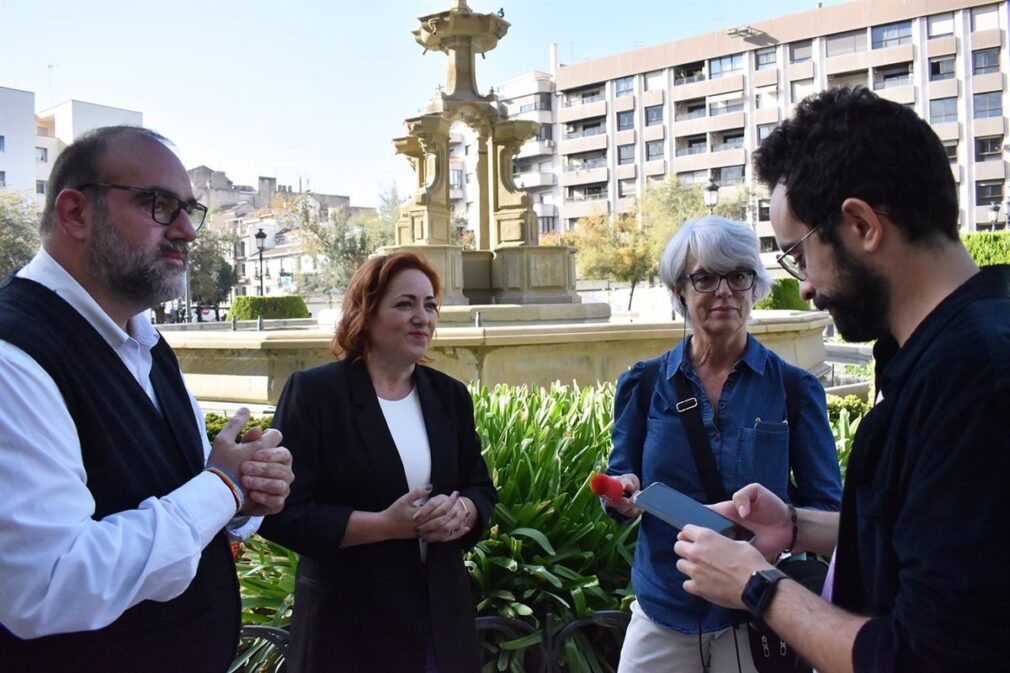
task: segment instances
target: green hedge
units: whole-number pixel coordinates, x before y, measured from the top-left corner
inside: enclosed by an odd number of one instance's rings
[[[265,319],[288,319],[309,318],[310,314],[302,298],[296,295],[275,297],[243,296],[235,298],[227,319],[254,320],[261,316]]]
[[[810,310],[810,304],[800,296],[799,283],[795,278],[781,278],[774,281],[769,295],[755,304],[754,308],[760,310],[799,310],[803,311]]]
[[[1010,263],[1010,231],[1001,231],[997,232],[979,232],[962,234],[963,241],[969,253],[979,266]]]

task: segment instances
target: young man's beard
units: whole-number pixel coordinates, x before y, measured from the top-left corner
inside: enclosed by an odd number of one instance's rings
[[[857,342],[871,341],[889,333],[888,318],[891,300],[889,283],[884,276],[836,245],[833,248],[837,290],[828,294],[817,294],[813,301],[817,309],[831,311],[837,330],[845,340]]]

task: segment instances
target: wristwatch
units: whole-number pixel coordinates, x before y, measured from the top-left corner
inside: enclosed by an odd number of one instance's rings
[[[787,574],[776,568],[773,568],[754,572],[745,587],[741,597],[745,607],[754,617],[761,619],[763,614],[773,597],[779,581],[788,578]]]

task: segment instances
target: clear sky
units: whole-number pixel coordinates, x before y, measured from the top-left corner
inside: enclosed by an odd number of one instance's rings
[[[438,52],[423,53],[411,35],[419,16],[448,9],[452,0],[3,0],[0,16],[0,86],[34,91],[38,110],[71,98],[143,112],[145,124],[172,139],[187,168],[202,164],[225,171],[235,183],[254,184],[260,175],[319,192],[350,195],[354,205],[375,205],[381,186],[396,181],[404,194],[413,184],[406,159],[396,156],[390,139],[403,134],[402,119],[417,114],[445,77],[446,56]],[[549,70],[549,44],[558,43],[560,62],[571,63],[816,8],[817,0],[469,0],[470,7],[483,12],[503,10],[512,27],[497,48],[476,64],[481,91],[532,70]]]

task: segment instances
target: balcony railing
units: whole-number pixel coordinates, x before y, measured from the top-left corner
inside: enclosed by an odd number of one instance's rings
[[[742,102],[729,104],[714,104],[709,107],[710,116],[719,116],[736,112],[740,112],[743,111],[744,106]]]
[[[713,144],[712,147],[712,152],[716,152],[725,151],[736,149],[740,149],[744,146],[742,140],[735,141]]]
[[[565,139],[574,139],[593,136],[605,133],[605,128],[602,126],[587,128],[571,132],[565,134]]]
[[[698,145],[689,147],[679,148],[676,151],[676,156],[687,156],[704,153],[708,151],[707,145]]]
[[[675,114],[675,121],[683,121],[702,118],[706,118],[707,114],[706,109],[702,108],[689,112],[680,112]]]
[[[564,169],[566,172],[570,172],[593,169],[607,166],[607,160],[605,156],[576,163],[570,163],[565,165]]]
[[[569,98],[566,98],[565,103],[565,107],[572,107],[591,103],[604,100],[603,94],[593,94],[595,95]]]
[[[879,80],[875,80],[873,84],[873,89],[877,90],[901,86],[905,86],[911,84],[912,78],[910,74],[904,74],[906,75],[894,76]]]
[[[575,193],[568,195],[567,200],[576,202],[585,201],[590,201],[606,199],[608,195],[604,192],[600,193],[587,194]]]
[[[704,73],[697,73],[692,75],[684,77],[678,77],[674,79],[674,85],[677,86],[706,80]]]

